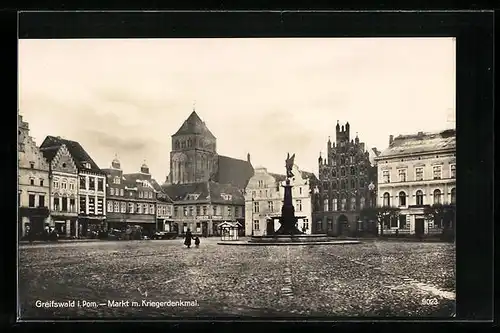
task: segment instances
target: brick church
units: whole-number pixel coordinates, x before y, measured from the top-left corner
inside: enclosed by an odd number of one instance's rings
[[[223,222],[239,223],[244,227],[244,191],[249,179],[254,175],[254,170],[250,160],[250,154],[247,154],[247,160],[241,160],[217,154],[217,140],[195,111],[193,111],[176,133],[172,135],[172,150],[170,154],[170,171],[163,188],[170,198],[174,199],[174,223],[167,228],[175,229],[182,234],[189,228],[194,235],[210,236],[219,234],[218,225]]]

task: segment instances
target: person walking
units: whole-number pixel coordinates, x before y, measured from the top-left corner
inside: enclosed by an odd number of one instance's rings
[[[191,244],[191,241],[193,237],[191,232],[189,228],[188,228],[185,234],[185,238],[184,245],[188,246],[186,247],[189,248],[190,248]]]

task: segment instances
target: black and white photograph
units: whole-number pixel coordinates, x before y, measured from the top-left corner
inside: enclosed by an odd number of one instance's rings
[[[456,311],[455,237],[456,187],[456,39],[450,37],[358,38],[214,38],[18,39],[18,316],[22,319],[152,318],[157,319],[231,317],[244,318],[320,317],[387,318],[454,318]]]

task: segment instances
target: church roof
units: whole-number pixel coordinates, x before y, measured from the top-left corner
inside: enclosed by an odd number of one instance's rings
[[[223,184],[230,184],[244,190],[249,180],[254,174],[254,169],[250,162],[247,161],[219,155],[218,158],[218,167],[216,173],[212,176],[212,180],[218,183]]]
[[[173,136],[185,135],[196,134],[206,135],[211,137],[211,138],[215,139],[215,137],[210,131],[204,122],[200,118],[197,113],[193,109],[193,111],[190,115],[184,122],[177,132]]]
[[[97,173],[103,174],[102,170],[98,166],[89,155],[81,145],[81,144],[75,141],[67,140],[60,137],[51,136],[47,136],[41,145],[40,149],[41,148],[45,149],[50,147],[55,149],[55,147],[60,148],[64,143],[74,160],[78,170],[88,170]],[[85,168],[84,167],[83,162],[88,162],[90,165],[90,170]]]
[[[377,160],[384,157],[389,157],[395,155],[410,154],[414,154],[432,152],[439,150],[443,150],[456,149],[456,131],[453,129],[443,131],[434,133],[426,133],[420,132],[416,134],[406,135],[400,135],[394,139],[390,146],[381,153],[376,159]]]

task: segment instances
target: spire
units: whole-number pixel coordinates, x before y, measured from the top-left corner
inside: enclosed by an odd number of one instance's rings
[[[195,113],[196,101],[197,100],[194,100],[193,103],[193,110]]]

